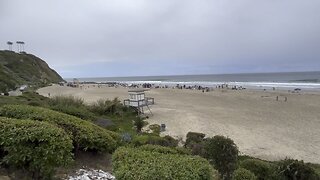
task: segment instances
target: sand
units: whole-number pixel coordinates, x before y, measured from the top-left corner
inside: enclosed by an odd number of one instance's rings
[[[184,137],[189,131],[200,132],[207,134],[207,136],[222,135],[232,138],[238,146],[241,153],[268,160],[279,160],[287,157],[302,160],[306,162],[320,163],[320,93],[305,93],[295,94],[287,92],[273,91],[266,92],[257,90],[256,91],[248,90],[235,91],[231,90],[217,90],[205,93],[196,90],[164,89],[152,89],[145,94],[155,98],[155,104],[151,108],[153,115],[148,119],[149,123],[166,124],[167,128],[165,133],[177,137]],[[83,89],[78,88],[64,87],[55,85],[43,88],[37,91],[43,95],[48,96],[49,92],[51,96],[60,95],[71,95],[83,98],[86,102],[91,103],[99,99],[102,99],[118,97],[122,100],[128,98],[128,89],[124,88],[104,87],[100,88],[91,86]],[[286,103],[284,100],[284,95],[289,99]],[[279,96],[279,101],[276,101],[276,96]]]

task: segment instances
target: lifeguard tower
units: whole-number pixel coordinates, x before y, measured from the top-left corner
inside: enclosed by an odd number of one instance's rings
[[[133,89],[128,91],[129,95],[130,98],[124,100],[124,104],[125,106],[129,106],[134,107],[137,111],[139,115],[142,114],[144,114],[144,106],[145,108],[146,106],[152,115],[151,109],[150,111],[149,105],[153,105],[154,103],[154,98],[149,97],[145,97],[145,89]]]
[[[78,79],[76,78],[74,78],[73,81],[73,87],[78,87],[76,88],[80,87],[80,83]]]

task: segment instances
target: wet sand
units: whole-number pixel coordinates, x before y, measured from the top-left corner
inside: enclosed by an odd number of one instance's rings
[[[156,104],[151,107],[153,115],[148,119],[149,123],[166,124],[167,128],[165,133],[177,137],[185,137],[186,133],[190,131],[206,133],[207,136],[222,135],[228,136],[234,140],[238,146],[241,153],[268,160],[275,160],[282,159],[286,157],[304,160],[307,162],[320,163],[320,93],[307,93],[295,94],[283,91],[261,91],[243,90],[239,91],[227,90],[216,90],[204,93],[196,90],[178,89],[152,89],[146,93],[146,96],[154,97]],[[79,88],[63,87],[55,85],[43,88],[37,91],[47,97],[49,92],[51,96],[60,95],[71,95],[83,98],[88,104],[100,99],[119,97],[122,100],[128,98],[127,88],[101,87]],[[280,101],[275,101],[278,95]],[[287,97],[287,103],[283,100]]]

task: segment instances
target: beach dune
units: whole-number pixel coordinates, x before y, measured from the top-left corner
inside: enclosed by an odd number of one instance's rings
[[[315,163],[320,163],[320,93],[305,93],[301,94],[277,91],[241,90],[243,91],[221,90],[217,90],[203,93],[202,91],[182,89],[152,89],[145,94],[155,98],[155,104],[151,108],[153,115],[148,120],[150,124],[166,124],[167,128],[165,134],[184,138],[189,131],[200,132],[207,134],[207,136],[222,135],[232,138],[238,146],[241,153],[268,160],[278,160],[288,157]],[[87,88],[73,88],[54,85],[37,90],[39,93],[47,97],[49,92],[51,96],[60,95],[71,95],[83,98],[88,103],[92,103],[99,99],[110,99],[118,97],[122,100],[128,98],[128,88],[103,87],[99,88],[92,85]],[[278,101],[275,99],[278,95]]]

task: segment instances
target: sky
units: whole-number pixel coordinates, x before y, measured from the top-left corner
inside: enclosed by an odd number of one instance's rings
[[[266,72],[310,71],[320,71],[320,0],[170,0],[27,0],[0,0],[0,49],[8,49],[6,41],[25,41],[25,52],[34,54],[44,60],[64,78],[85,77],[107,77],[130,76],[201,74],[247,73]]]

